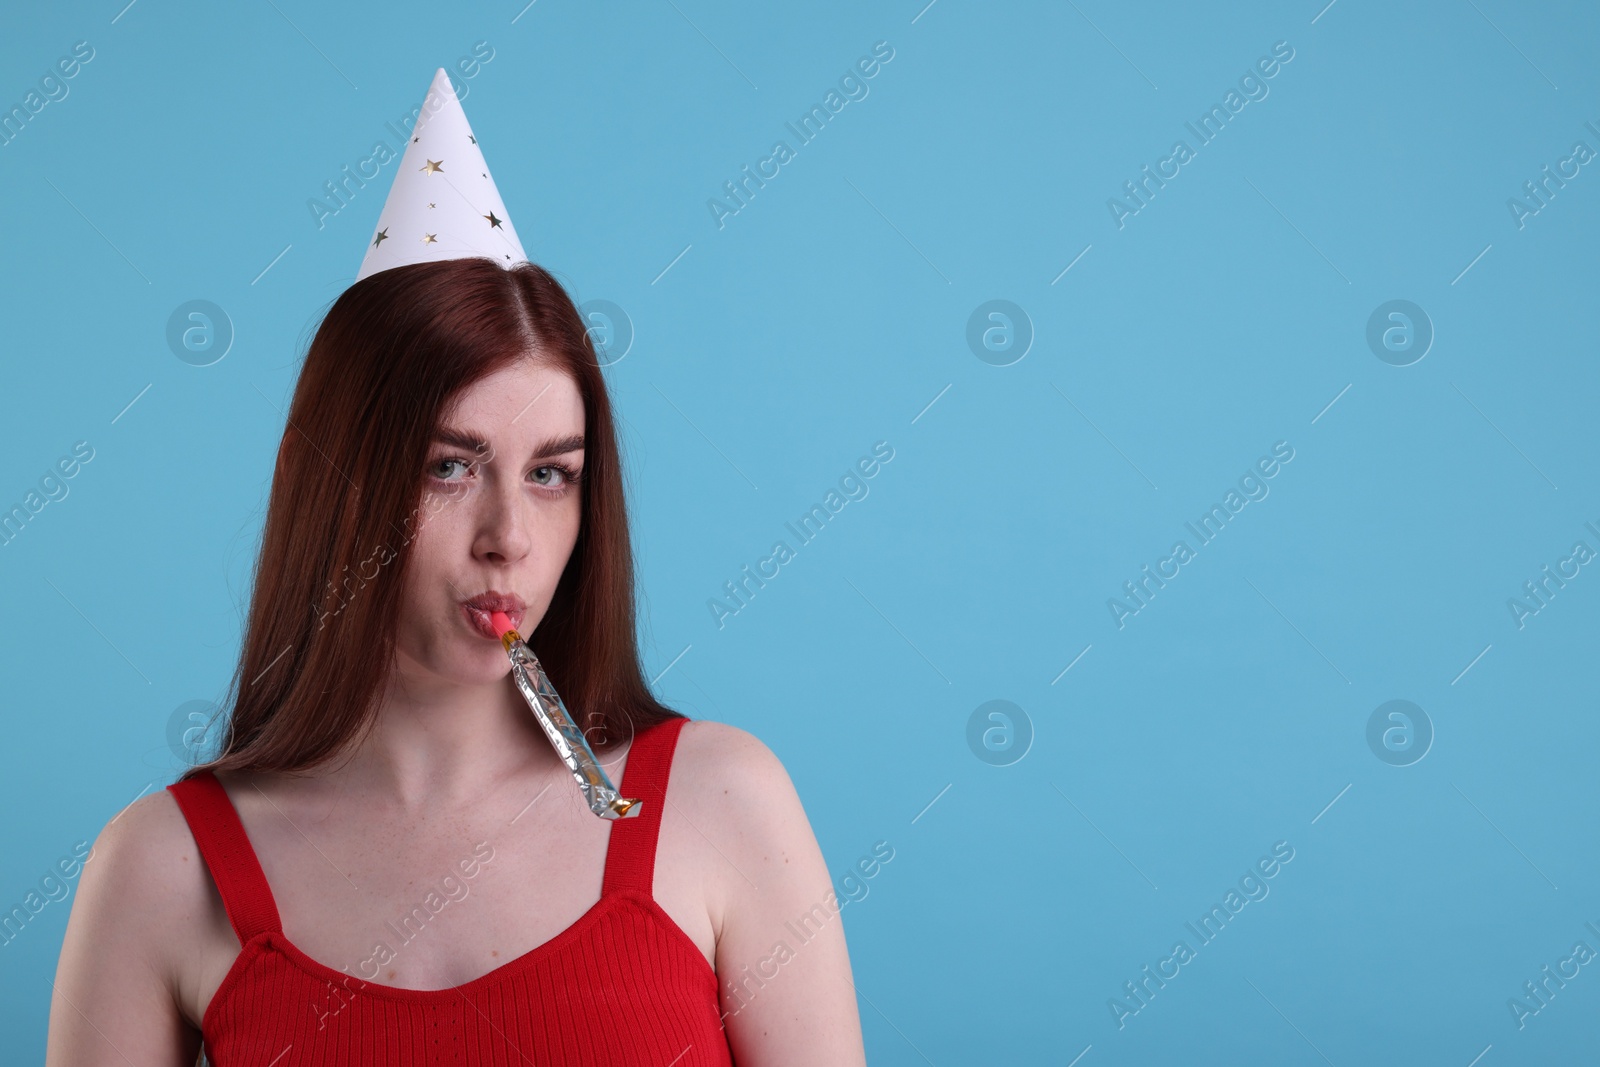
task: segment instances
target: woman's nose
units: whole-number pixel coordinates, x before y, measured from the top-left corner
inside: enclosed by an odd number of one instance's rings
[[[524,557],[531,548],[531,532],[529,528],[528,502],[521,494],[519,485],[494,484],[484,496],[484,510],[480,517],[475,549],[475,553],[489,562],[500,563],[514,562]]]

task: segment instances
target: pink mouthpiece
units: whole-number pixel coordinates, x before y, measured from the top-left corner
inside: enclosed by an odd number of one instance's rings
[[[489,617],[491,625],[497,636],[503,637],[508,632],[514,629],[512,622],[505,613],[497,611],[491,613]]]

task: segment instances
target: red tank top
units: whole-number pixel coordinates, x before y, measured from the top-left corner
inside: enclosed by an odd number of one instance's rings
[[[653,899],[654,860],[670,765],[683,718],[675,717],[637,734],[624,766],[623,794],[643,799],[639,816],[611,822],[601,898],[569,928],[534,949],[463,985],[440,990],[416,990],[376,984],[312,960],[284,936],[272,894],[236,811],[217,778],[208,773],[171,785],[242,948],[205,1011],[201,1026],[206,1057],[213,1067],[429,1067],[460,1064],[696,1067],[733,1064],[719,1010],[718,979],[698,947]]]

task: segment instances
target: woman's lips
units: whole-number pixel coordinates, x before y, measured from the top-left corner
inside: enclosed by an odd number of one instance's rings
[[[491,611],[464,604],[460,606],[464,617],[471,628],[480,635],[498,643],[500,639],[496,633],[490,620]],[[511,621],[514,628],[520,628],[523,615],[522,608],[503,611]]]

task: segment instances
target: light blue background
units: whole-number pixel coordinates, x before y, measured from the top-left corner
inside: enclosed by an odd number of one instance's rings
[[[0,405],[0,507],[11,508],[78,439],[96,456],[0,555],[5,733],[0,795],[0,905],[17,904],[57,858],[180,767],[166,740],[173,709],[226,689],[286,400],[318,316],[353,278],[395,165],[318,230],[305,203],[421,100],[434,69],[490,43],[464,104],[530,256],[558,273],[576,298],[620,304],[638,337],[609,373],[629,459],[647,668],[669,704],[752,730],[785,761],[838,874],[884,839],[896,854],[844,914],[871,1063],[1537,1064],[1593,1050],[1600,1033],[1600,965],[1590,964],[1519,1031],[1506,1002],[1600,923],[1594,678],[1600,579],[1588,566],[1519,630],[1506,601],[1600,522],[1594,431],[1599,164],[1590,164],[1519,230],[1506,203],[1581,140],[1600,150],[1600,11],[1584,3],[1333,3],[804,4],[787,11],[707,2],[396,5],[355,13],[297,0],[225,5],[114,2],[8,11],[0,41],[0,103],[9,108],[79,39],[96,55],[0,155],[6,358]],[[1281,439],[1296,451],[1269,487],[1120,631],[1105,604]],[[0,1022],[17,1063],[40,1060],[66,901],[49,905],[0,955]],[[1296,850],[1270,887],[1119,1031],[1107,1004],[1280,839]],[[721,630],[706,604],[880,439],[895,459]],[[868,88],[719,231],[706,206],[880,40],[895,50]],[[1106,205],[1280,41],[1295,58],[1121,230]],[[237,332],[225,359],[195,368],[167,348],[167,316],[191,298],[219,303]],[[1367,317],[1392,298],[1419,303],[1437,332],[1425,359],[1396,368],[1367,348]],[[1366,745],[1368,715],[1396,697],[1421,705],[1437,734],[1420,763],[1391,767]],[[1037,335],[1024,359],[997,368],[967,348],[967,317],[991,298],[1021,306]],[[994,698],[1016,702],[1035,732],[1024,759],[996,768],[968,749],[968,716]]]

